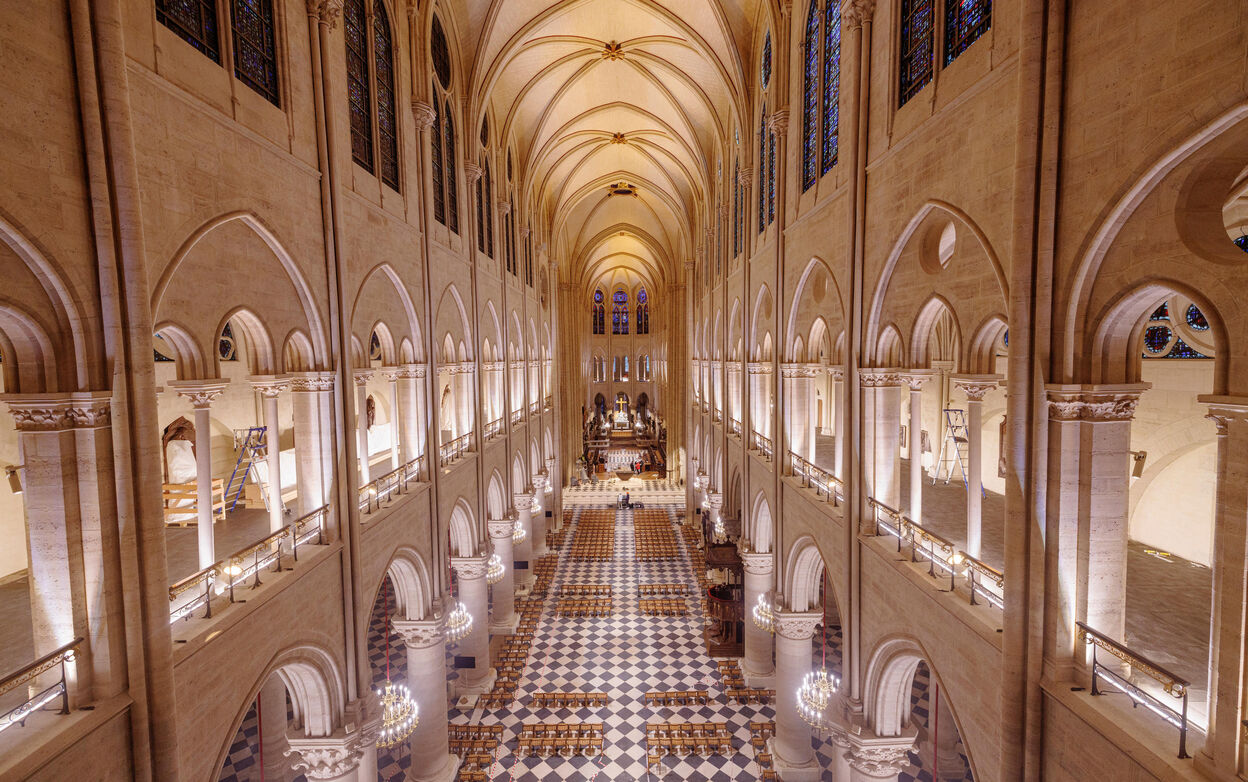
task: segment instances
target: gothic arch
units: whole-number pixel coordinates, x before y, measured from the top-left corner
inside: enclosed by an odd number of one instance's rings
[[[464,497],[459,497],[453,506],[448,524],[451,543],[451,550],[452,556],[466,557],[475,555],[479,549],[473,512]]]
[[[760,553],[771,553],[773,545],[775,533],[773,520],[769,503],[764,493],[760,490],[755,497],[751,513],[751,527],[748,539],[754,551]]]

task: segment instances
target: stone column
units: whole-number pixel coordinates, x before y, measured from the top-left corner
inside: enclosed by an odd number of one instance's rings
[[[532,494],[526,492],[513,494],[513,502],[517,515],[518,525],[525,533],[524,539],[514,547],[514,557],[517,564],[516,586],[527,588],[533,584],[533,536],[532,511],[534,503]]]
[[[299,513],[301,517],[327,504],[333,477],[333,466],[330,457],[332,431],[323,427],[324,411],[331,406],[335,381],[333,372],[307,372],[294,374],[291,379],[296,459],[296,471]]]
[[[844,396],[844,369],[840,367],[829,368],[833,383],[833,398],[832,402],[834,445],[835,460],[834,465],[834,474],[839,479],[844,480],[844,461],[845,457],[844,442],[845,425],[843,400]]]
[[[814,372],[805,364],[786,364],[781,367],[786,403],[788,430],[788,449],[804,459],[813,460],[813,425],[810,419],[810,398],[812,393]],[[781,465],[788,463],[787,454],[783,454],[785,458],[780,460]],[[783,444],[776,442],[777,449],[784,448]]]
[[[533,536],[531,543],[531,552],[534,562],[549,552],[546,542],[546,532],[547,528],[544,508],[546,504],[544,495],[549,484],[548,476],[540,474],[534,476],[535,489],[533,495],[533,507],[530,524]]]
[[[271,532],[275,532],[284,526],[285,520],[282,496],[280,466],[280,427],[278,411],[278,396],[290,386],[290,381],[272,376],[256,376],[249,379],[253,388],[261,397],[264,410],[266,461],[268,475],[267,498]]]
[[[773,681],[776,672],[773,660],[774,638],[771,632],[756,625],[752,617],[752,612],[760,597],[770,592],[774,587],[774,554],[742,551],[740,555],[744,566],[744,599],[745,625],[743,672],[752,687],[761,687],[759,680]]]
[[[369,457],[368,434],[367,401],[368,395],[367,384],[374,374],[371,370],[362,370],[358,369],[354,371],[357,398],[356,407],[356,413],[359,471],[359,486],[365,486],[371,482],[371,470]]]
[[[976,558],[981,556],[982,546],[982,402],[987,393],[996,387],[999,377],[992,375],[960,375],[952,377],[952,382],[965,393],[967,400],[967,425],[968,455],[966,468],[967,494],[967,553]]]
[[[907,754],[913,747],[915,742],[915,732],[912,727],[907,733],[897,737],[882,737],[876,736],[867,731],[846,733],[849,747],[846,753],[850,772],[848,782],[895,782],[901,772],[909,766]]]
[[[509,518],[487,520],[487,531],[493,547],[493,553],[501,559],[504,570],[502,579],[492,586],[493,602],[492,620],[490,628],[491,632],[514,632],[517,624],[514,609],[515,586],[514,571],[513,540],[514,523]]]
[[[775,623],[776,633],[776,730],[771,742],[777,771],[785,782],[816,782],[820,777],[820,770],[812,746],[812,727],[802,719],[797,710],[797,692],[806,676],[812,669],[812,639],[823,618],[820,612],[799,612],[777,611]]]
[[[406,462],[414,460],[423,455],[423,448],[421,440],[421,412],[424,408],[421,402],[424,372],[423,365],[405,364],[399,367],[397,374],[397,396],[402,424],[400,428],[402,441],[402,459]]]
[[[931,370],[911,370],[903,375],[903,381],[909,386],[909,427],[908,444],[909,468],[909,518],[917,524],[922,524],[922,476],[923,475],[921,434],[922,430],[922,388],[932,377]]]
[[[407,654],[407,685],[418,710],[418,723],[407,741],[412,759],[420,758],[420,762],[412,762],[406,778],[407,782],[452,782],[460,760],[449,752],[448,723],[446,717],[448,709],[445,652],[444,618],[440,616],[432,619],[416,620],[393,620],[391,625],[403,640]]]
[[[706,501],[707,509],[708,522],[712,531],[714,530],[717,523],[721,521],[721,513],[723,505],[723,495],[719,492],[712,489],[708,492]]]
[[[287,701],[285,685],[280,677],[271,674],[261,687],[257,700],[261,750],[263,758],[263,775],[266,782],[288,782],[293,776],[289,762],[284,755],[289,747],[287,736]]]
[[[292,768],[305,776],[311,782],[372,782],[376,777],[376,742],[379,725],[373,724],[349,734],[337,732],[332,736],[311,738],[297,737],[289,739],[290,748],[286,752],[287,757],[292,758]]]
[[[900,458],[899,454],[901,373],[897,370],[872,368],[864,368],[859,370],[862,393],[862,464],[865,489],[868,495],[894,509],[900,509]],[[864,514],[869,518],[873,515],[870,507],[863,502]]]
[[[459,598],[473,619],[474,624],[468,635],[458,643],[463,656],[473,657],[473,667],[460,669],[461,682],[460,695],[473,696],[479,695],[491,689],[494,679],[490,665],[488,622],[488,586],[485,578],[488,561],[488,554],[469,557],[451,557],[451,563],[458,577]]]
[[[200,570],[216,562],[213,522],[214,518],[213,508],[210,404],[226,390],[228,382],[191,380],[187,381],[174,381],[169,384],[179,395],[188,399],[194,407],[196,438],[195,445],[197,469],[197,513],[198,559]]]
[[[1245,583],[1248,578],[1248,560],[1245,556],[1248,539],[1248,398],[1201,396],[1198,400],[1209,405],[1209,417],[1217,428],[1217,477],[1214,527],[1212,620],[1209,671],[1209,733],[1204,746],[1195,759],[1198,769],[1212,771],[1210,777],[1235,779],[1248,737],[1241,721],[1245,718],[1243,684],[1246,675],[1244,607],[1246,598]]]
[[[399,389],[399,379],[401,370],[396,367],[386,367],[381,370],[382,377],[389,382],[391,405],[391,470],[399,469],[405,462],[407,457],[401,452],[402,428],[403,419],[401,411]]]

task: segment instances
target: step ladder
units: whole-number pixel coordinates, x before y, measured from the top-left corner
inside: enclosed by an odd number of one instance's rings
[[[225,487],[224,496],[228,512],[233,512],[242,494],[249,475],[258,487],[267,509],[268,503],[268,491],[253,469],[254,463],[267,459],[267,448],[266,427],[261,426],[245,429],[234,430],[235,444],[238,455],[235,466]]]
[[[954,464],[958,466],[965,488],[969,491],[967,466],[969,446],[969,433],[963,408],[945,408],[943,412],[945,419],[945,436],[942,442],[937,468],[932,480],[934,486],[943,471],[946,486],[950,481]],[[981,496],[986,496],[986,490],[981,486]]]

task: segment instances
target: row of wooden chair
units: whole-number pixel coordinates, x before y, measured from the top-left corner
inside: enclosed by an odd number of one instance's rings
[[[488,769],[494,760],[493,755],[489,753],[469,753],[464,756],[460,769],[479,770]]]
[[[683,598],[639,598],[639,610],[644,614],[671,617],[688,615],[688,606]]]
[[[509,693],[505,691],[500,691],[497,688],[480,696],[477,705],[484,710],[488,710],[509,709],[514,698],[514,693]]]
[[[708,705],[710,698],[708,691],[703,690],[687,691],[653,692],[645,693],[645,703],[654,706],[671,706]]]
[[[486,725],[472,725],[448,723],[448,734],[450,738],[467,740],[489,738],[497,738],[501,736],[504,730],[502,724]]]
[[[686,595],[688,592],[688,585],[681,583],[650,583],[650,584],[639,584],[639,593],[644,596],[667,595]]]
[[[761,780],[778,780],[779,778],[774,768],[774,761],[771,753],[766,751],[766,739],[775,734],[775,721],[753,721],[748,724],[751,735],[751,745],[754,752],[755,760],[759,765],[761,770]]]
[[[488,778],[487,771],[482,769],[471,769],[462,767],[458,770],[456,778],[457,782],[487,782]]]
[[[647,737],[647,747],[650,752],[657,752],[660,756],[664,755],[685,756],[690,754],[709,755],[716,753],[731,754],[733,750],[732,736],[726,734],[713,736],[685,737]]]
[[[742,704],[752,703],[765,704],[773,701],[777,692],[773,689],[741,688],[730,688],[725,690],[726,697],[730,700]]]
[[[615,521],[613,511],[597,509],[585,511],[576,526],[570,552],[572,559],[578,560],[603,561],[611,559],[614,555]]]
[[[558,737],[562,738],[577,737],[590,737],[603,735],[604,724],[600,722],[557,722],[553,723],[525,723],[520,726],[519,736],[536,737]]]
[[[606,617],[612,615],[613,603],[612,598],[563,598],[558,601],[557,608],[557,614],[561,617]]]
[[[499,744],[499,740],[495,738],[483,739],[469,739],[453,738],[449,740],[449,748],[451,752],[461,757],[466,756],[469,752],[474,753],[493,752]]]
[[[751,733],[755,733],[760,735],[765,739],[773,735],[775,731],[775,720],[771,721],[751,721],[748,726]]]
[[[604,707],[608,705],[609,699],[605,692],[581,692],[559,693],[540,692],[533,695],[531,701],[533,708],[571,708]]]
[[[646,723],[646,736],[651,737],[702,737],[724,735],[728,735],[727,722],[714,721],[710,722],[688,722],[682,723],[656,722]]]
[[[654,543],[639,543],[635,544],[635,560],[642,562],[677,559],[679,555],[679,550],[675,543],[669,544]]]
[[[612,594],[612,585],[608,584],[562,584],[558,592],[560,597],[601,596],[610,597]]]
[[[603,735],[578,737],[536,736],[530,737],[522,736],[517,739],[518,745],[517,756],[536,755],[547,757],[556,754],[567,757],[579,754],[588,755],[592,754],[603,755],[604,741]]]

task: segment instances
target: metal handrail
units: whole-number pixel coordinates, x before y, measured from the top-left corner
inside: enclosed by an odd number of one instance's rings
[[[485,424],[483,432],[486,440],[492,439],[492,438],[501,434],[503,426],[503,419],[501,416]]]
[[[417,457],[360,488],[358,496],[358,507],[363,514],[367,515],[381,508],[383,503],[395,494],[402,494],[407,488],[410,482],[418,478],[424,457]]]
[[[539,414],[541,410],[541,406],[539,402],[535,401],[528,406],[528,411],[530,416]]]
[[[466,453],[470,451],[471,439],[473,433],[471,431],[451,441],[440,446],[440,462],[441,466],[445,466],[459,459]]]
[[[836,505],[843,500],[843,483],[831,473],[819,467],[790,450],[789,455],[793,472],[803,478],[804,485],[812,487],[816,490],[817,495],[826,495]]]
[[[1091,695],[1102,695],[1097,682],[1102,681],[1129,696],[1133,703],[1133,707],[1142,705],[1179,730],[1179,745],[1178,758],[1183,759],[1189,758],[1186,749],[1188,726],[1188,694],[1190,682],[1112,638],[1098,631],[1081,621],[1077,621],[1077,638],[1092,646],[1093,650]],[[1141,688],[1116,671],[1099,663],[1097,649],[1102,649],[1130,666],[1133,671],[1139,671],[1160,683],[1165,693],[1181,701],[1181,706],[1177,710]]]
[[[77,648],[83,641],[81,636],[66,644],[0,679],[0,696],[7,693],[59,666],[61,670],[59,680],[52,685],[29,697],[20,704],[0,716],[0,733],[13,725],[23,725],[30,714],[44,706],[59,696],[61,700],[60,714],[70,714],[66,667],[66,663],[74,662]]]
[[[521,410],[513,410],[510,417],[510,421],[513,426],[521,422],[524,418],[524,412],[521,408]]]
[[[202,607],[206,610],[202,618],[212,618],[212,597],[229,591],[231,603],[235,602],[234,589],[250,578],[253,589],[262,585],[259,572],[273,563],[275,573],[282,569],[283,544],[289,537],[290,555],[297,562],[299,546],[306,544],[315,536],[320,544],[324,544],[324,531],[328,510],[327,504],[271,533],[267,536],[180,580],[169,586],[169,599],[172,604],[178,597],[194,588],[202,586],[204,592],[181,605],[170,608],[170,624],[180,619],[189,619],[198,608]]]
[[[728,421],[730,433],[740,436],[743,422],[734,418],[729,417]]]
[[[544,399],[544,407],[549,410],[553,408],[553,395],[547,395]]]
[[[774,446],[773,442],[770,438],[766,437],[757,431],[752,431],[752,443],[769,458],[773,455],[774,450]]]

